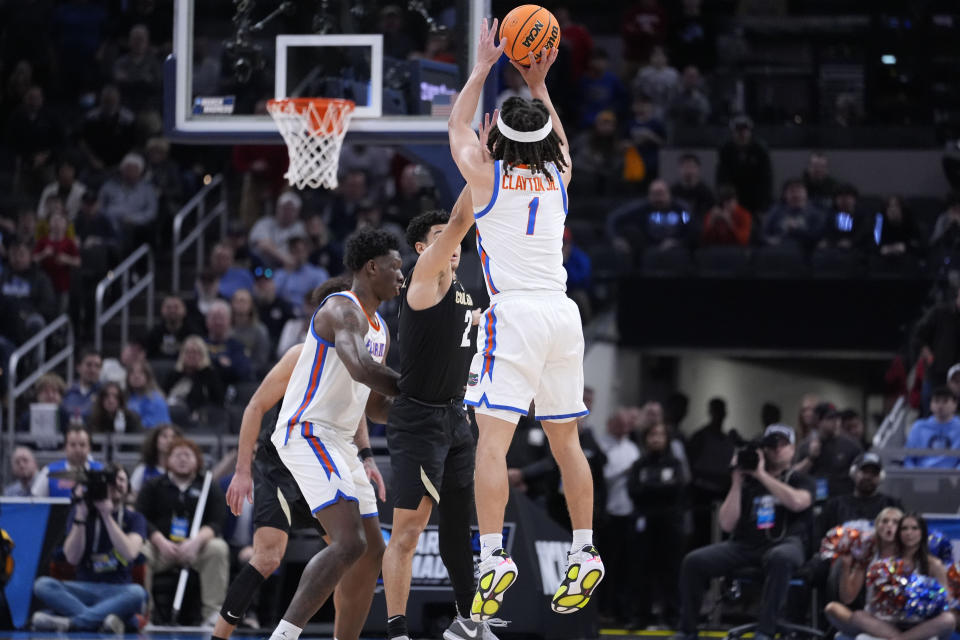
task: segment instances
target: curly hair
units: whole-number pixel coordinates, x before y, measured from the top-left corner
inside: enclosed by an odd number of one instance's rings
[[[426,211],[418,215],[411,220],[406,230],[406,238],[408,245],[416,251],[416,242],[425,242],[428,234],[431,227],[437,225],[446,225],[449,221],[449,213],[442,209]]]
[[[399,243],[396,237],[388,232],[376,229],[365,228],[350,234],[345,243],[344,264],[350,271],[355,273],[361,270],[368,261],[388,254],[392,250],[399,251]]]
[[[487,146],[494,160],[502,160],[508,169],[525,163],[533,173],[544,173],[552,181],[552,173],[546,171],[546,166],[552,162],[559,171],[567,166],[561,150],[561,141],[555,130],[550,132],[545,139],[532,143],[517,142],[503,136],[494,123],[488,135]],[[534,131],[544,126],[549,116],[549,112],[543,102],[537,99],[529,100],[518,97],[511,97],[505,101],[500,110],[500,114],[505,123],[517,131]]]

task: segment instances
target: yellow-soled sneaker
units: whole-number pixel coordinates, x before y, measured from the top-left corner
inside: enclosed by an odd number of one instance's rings
[[[471,608],[471,621],[476,622],[484,622],[497,614],[501,607],[504,593],[516,580],[518,573],[517,567],[508,553],[500,547],[492,553],[488,558],[479,564],[479,577],[477,589]]]
[[[551,602],[551,607],[554,612],[565,614],[577,612],[587,605],[596,587],[604,577],[605,571],[603,563],[596,548],[592,545],[585,545],[580,551],[568,553],[568,564],[564,577]]]

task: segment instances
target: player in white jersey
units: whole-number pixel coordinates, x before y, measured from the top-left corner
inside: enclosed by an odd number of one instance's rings
[[[470,127],[484,81],[502,53],[505,44],[494,45],[497,20],[490,29],[484,21],[476,63],[453,108],[448,126],[452,156],[471,190],[477,227],[477,244],[491,302],[483,317],[464,402],[475,407],[479,431],[476,459],[475,491],[481,542],[480,578],[470,613],[476,622],[488,619],[499,611],[504,592],[517,579],[517,568],[502,544],[503,516],[509,492],[505,457],[520,415],[526,415],[532,400],[559,467],[574,531],[567,571],[553,598],[552,609],[559,613],[573,613],[586,605],[605,571],[592,539],[593,484],[589,467],[579,443],[576,418],[588,413],[583,401],[583,336],[578,308],[565,294],[566,278],[562,263],[562,242],[571,164],[566,136],[546,89],[545,74],[556,59],[557,49],[544,50],[538,62],[531,53],[529,68],[513,63],[528,84],[533,99],[511,98],[504,103],[484,146]]]
[[[309,507],[329,537],[329,545],[310,560],[303,572],[296,593],[270,640],[296,640],[304,626],[328,598],[345,572],[364,554],[366,546],[363,518],[377,516],[376,498],[352,439],[363,413],[379,423],[387,422],[386,396],[396,396],[399,374],[383,365],[389,346],[389,332],[376,307],[398,294],[403,281],[397,238],[383,231],[364,229],[347,238],[344,263],[353,274],[352,289],[326,297],[314,314],[306,340],[290,378],[272,439],[280,459],[293,477]]]

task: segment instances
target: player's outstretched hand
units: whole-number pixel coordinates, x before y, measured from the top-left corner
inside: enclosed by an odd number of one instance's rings
[[[243,509],[243,502],[245,498],[251,505],[253,502],[253,485],[251,476],[249,472],[238,472],[234,474],[226,493],[226,499],[229,507],[234,516],[240,516]]]
[[[488,20],[484,18],[478,45],[477,57],[476,61],[478,65],[484,65],[490,68],[497,62],[505,47],[506,41],[502,39],[498,44],[494,44],[498,25],[498,21],[495,17],[491,26],[488,30]]]
[[[484,149],[487,149],[487,143],[490,131],[492,127],[497,121],[499,110],[495,109],[492,114],[488,113],[485,114],[483,121],[478,131],[479,142]]]
[[[385,502],[386,496],[385,483],[381,474],[373,458],[367,458],[362,462],[368,478],[377,488],[377,495],[382,502]]]
[[[539,61],[535,59],[535,55],[532,50],[528,53],[529,61],[529,66],[524,66],[511,59],[511,63],[520,73],[529,87],[542,86],[545,82],[545,78],[550,68],[556,60],[558,55],[558,49],[554,47],[543,49]]]

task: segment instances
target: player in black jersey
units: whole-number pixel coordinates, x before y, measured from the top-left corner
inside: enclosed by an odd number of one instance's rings
[[[398,334],[400,349],[400,395],[396,397],[388,417],[387,438],[392,470],[391,491],[394,502],[392,533],[382,562],[390,639],[407,640],[406,613],[414,552],[436,502],[439,518],[439,550],[454,588],[459,615],[444,633],[445,640],[494,638],[487,623],[473,623],[468,616],[474,593],[474,569],[470,527],[473,505],[474,439],[462,403],[469,366],[475,349],[471,345],[470,332],[480,313],[456,277],[461,241],[473,222],[472,205],[468,190],[462,191],[450,217],[444,211],[430,211],[413,218],[407,230],[407,241],[420,255],[402,290]]]
[[[295,480],[280,459],[270,438],[274,424],[261,428],[263,417],[270,408],[281,401],[303,345],[299,344],[288,350],[262,381],[244,411],[238,445],[236,471],[226,494],[228,506],[236,516],[241,513],[244,499],[254,504],[254,520],[253,556],[230,585],[212,635],[212,640],[229,638],[246,612],[258,587],[278,568],[284,556],[290,531],[294,529],[314,529],[324,536],[318,520],[314,517]],[[380,564],[381,546],[368,544],[366,553],[342,578],[334,593],[336,614],[334,636],[342,640],[357,640],[367,617]],[[380,500],[385,499],[385,487],[369,447],[369,438],[365,421],[361,421],[355,439],[369,477],[378,485]],[[348,278],[334,278],[315,289],[312,297],[315,307],[330,294],[349,289],[351,282]],[[380,539],[378,518],[370,518],[371,528],[376,522],[375,537],[368,532],[368,539]]]

